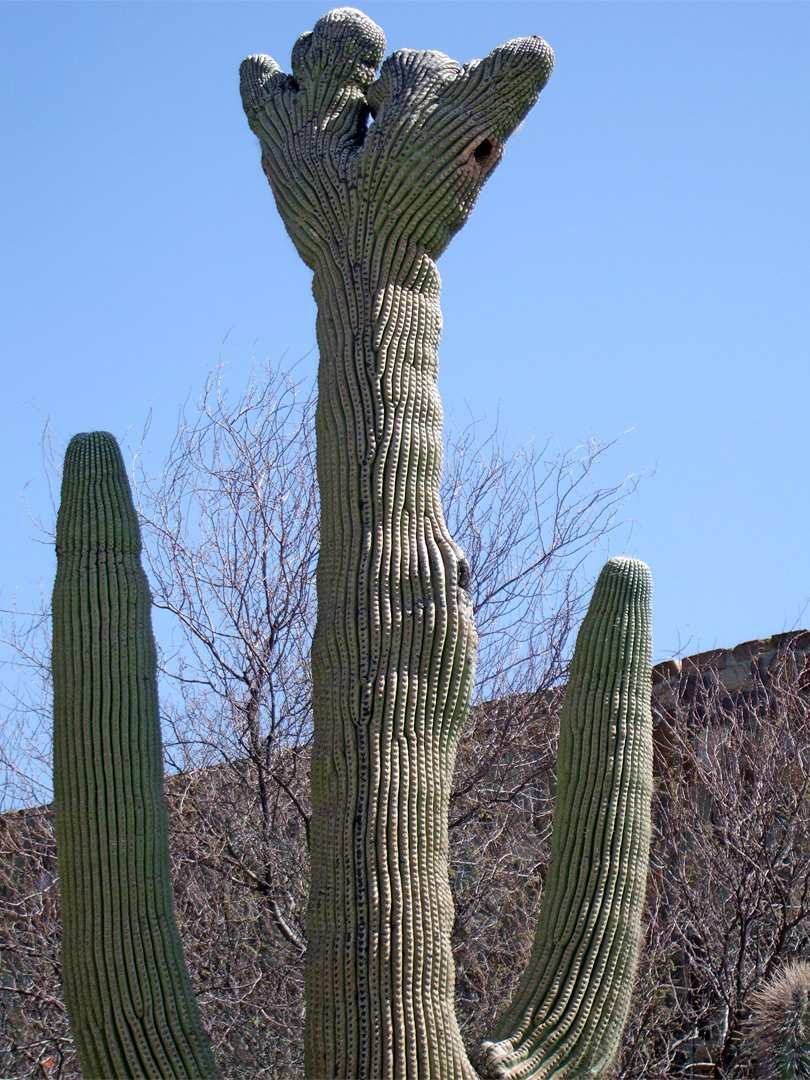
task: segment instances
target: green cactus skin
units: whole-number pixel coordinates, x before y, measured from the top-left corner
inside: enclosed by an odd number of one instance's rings
[[[293,48],[291,77],[266,55],[249,57],[240,70],[243,104],[283,221],[301,257],[312,270],[320,360],[316,430],[322,520],[317,625],[313,643],[312,879],[307,928],[305,1061],[311,1080],[471,1080],[476,1074],[461,1042],[453,1004],[452,909],[447,870],[447,812],[458,734],[468,714],[476,649],[468,566],[449,534],[439,502],[442,412],[437,389],[440,282],[435,260],[466,220],[507,139],[537,99],[550,74],[554,55],[540,37],[517,39],[462,67],[440,53],[403,50],[390,55],[374,78],[386,47],[381,29],[355,9],[339,9],[324,16]],[[580,733],[563,741],[563,791],[556,846],[581,869],[558,865],[535,953],[519,996],[483,1057],[495,1075],[567,1075],[560,1062],[576,1057],[586,1070],[613,1055],[634,967],[649,833],[649,581],[639,563],[619,562],[606,572],[582,639],[582,686],[567,711],[583,718]],[[574,980],[570,1011],[563,1008],[556,1064],[535,1074],[535,1022],[547,993]],[[541,942],[565,932],[571,943],[558,953]],[[557,965],[547,977],[541,969],[546,960]]]
[[[810,963],[803,960],[794,960],[763,984],[752,996],[750,1003],[751,1016],[748,1022],[745,1042],[749,1053],[757,1067],[756,1075],[763,1080],[810,1080]]]
[[[651,583],[648,567],[634,559],[611,559],[602,570],[578,638],[562,712],[554,820],[549,871],[531,959],[516,994],[491,1041],[483,1045],[481,1059],[486,1076],[518,1080],[555,1080],[603,1077],[618,1048],[628,1011],[642,935],[641,923],[649,861],[652,778],[651,655]]]
[[[503,143],[535,101],[551,72],[552,52],[541,38],[519,39],[464,67],[440,53],[403,50],[390,55],[374,79],[386,46],[383,31],[356,9],[339,9],[324,16],[293,48],[291,78],[268,56],[252,56],[241,65],[241,88],[246,115],[261,144],[263,166],[289,234],[314,275],[320,366],[316,425],[322,544],[317,573],[318,617],[312,652],[314,726],[311,839],[312,879],[307,924],[305,1061],[309,1078],[470,1080],[475,1075],[462,1045],[453,1007],[452,904],[448,881],[447,811],[457,740],[468,713],[476,646],[467,564],[448,532],[439,498],[442,415],[437,386],[440,282],[434,261],[465,221],[486,178],[502,156]]]
[[[205,1078],[218,1076],[185,966],[173,911],[156,676],[156,656],[151,624],[149,587],[140,562],[140,534],[125,469],[116,440],[106,432],[75,435],[66,451],[57,528],[57,572],[53,598],[54,796],[62,920],[62,978],[73,1040],[85,1078]]]

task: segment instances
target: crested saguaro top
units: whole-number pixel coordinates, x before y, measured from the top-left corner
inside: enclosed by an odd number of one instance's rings
[[[294,45],[291,76],[267,56],[250,56],[241,67],[241,90],[247,118],[261,145],[263,166],[288,233],[313,276],[320,358],[316,426],[322,538],[317,571],[318,617],[313,643],[312,882],[307,920],[306,1069],[317,1080],[472,1080],[474,1073],[463,1048],[453,1008],[452,908],[447,869],[447,808],[458,736],[468,713],[477,645],[468,565],[446,526],[440,498],[442,412],[437,388],[440,284],[435,261],[467,219],[486,179],[501,159],[505,141],[530,109],[551,73],[553,54],[540,37],[519,38],[464,66],[437,52],[398,50],[384,60],[384,33],[361,12],[346,7],[327,14]]]
[[[269,56],[251,56],[241,66],[241,92],[248,119],[262,146],[262,162],[283,219],[304,261],[314,270],[326,256],[340,260],[349,231],[369,245],[385,246],[401,237],[436,259],[466,220],[487,177],[502,158],[504,142],[531,108],[552,72],[553,51],[541,37],[518,38],[495,49],[486,58],[461,65],[440,52],[403,49],[390,54],[376,75],[385,50],[385,35],[369,18],[351,7],[331,11],[297,41],[292,56],[292,75],[286,75]]]

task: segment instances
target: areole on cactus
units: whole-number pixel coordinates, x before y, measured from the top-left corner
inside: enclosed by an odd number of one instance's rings
[[[447,813],[457,741],[469,710],[477,649],[469,567],[446,527],[439,496],[442,415],[437,386],[440,282],[435,260],[466,220],[483,184],[502,157],[505,141],[530,109],[551,73],[552,50],[538,37],[518,39],[463,67],[439,53],[399,50],[379,66],[386,45],[381,29],[355,9],[338,9],[323,17],[295,46],[290,77],[268,57],[251,56],[241,67],[242,97],[281,216],[303,260],[313,269],[320,357],[316,426],[321,518],[317,624],[313,641],[312,878],[307,924],[305,1059],[309,1080],[471,1080],[477,1073],[461,1041],[453,1003],[452,904],[448,883]],[[551,869],[532,957],[515,999],[474,1060],[489,1077],[598,1077],[611,1062],[626,1015],[638,948],[648,849],[651,766],[649,571],[634,559],[611,560],[601,575],[577,644],[563,718]],[[89,653],[111,651],[103,619],[92,604],[79,614]],[[114,744],[103,760],[114,775],[129,764]],[[110,954],[122,972],[132,961],[117,939]],[[54,669],[74,646],[67,637],[55,646]],[[92,1022],[113,1022],[104,998]],[[70,814],[95,813],[83,794]],[[60,842],[60,859],[76,857],[70,841]],[[83,948],[109,949],[109,944],[85,938]],[[82,671],[77,686],[62,695],[82,695]],[[137,642],[151,656],[151,639]],[[75,970],[87,960],[73,952]]]

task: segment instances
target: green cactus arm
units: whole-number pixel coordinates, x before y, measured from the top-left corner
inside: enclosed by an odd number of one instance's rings
[[[481,1063],[486,1076],[515,1080],[555,1080],[603,1077],[615,1055],[627,1016],[642,935],[641,924],[649,859],[652,764],[650,578],[648,567],[634,559],[610,559],[600,576],[578,638],[561,718],[557,786],[550,863],[532,954],[525,974],[493,1037],[482,1046]]]
[[[306,972],[306,1068],[310,1078],[469,1080],[474,1074],[460,1039],[453,1005],[452,910],[447,868],[447,808],[458,734],[468,712],[476,649],[468,566],[446,527],[439,496],[442,415],[437,386],[440,282],[435,260],[469,215],[480,189],[502,156],[504,142],[530,108],[551,73],[552,51],[540,38],[518,39],[463,67],[440,53],[402,50],[388,57],[375,77],[386,44],[381,29],[358,11],[342,8],[325,16],[295,44],[290,77],[269,57],[250,57],[241,68],[243,101],[280,214],[303,260],[313,269],[320,359],[316,425],[322,544],[317,571],[318,614],[313,646],[312,872]]]
[[[168,826],[163,791],[163,771],[149,587],[140,561],[140,531],[123,462],[116,440],[105,431],[74,436],[66,451],[56,537],[58,566],[53,596],[54,798],[63,933],[61,955],[63,983],[71,1030],[84,1078],[205,1078],[218,1076],[185,965],[174,916],[169,871]]]

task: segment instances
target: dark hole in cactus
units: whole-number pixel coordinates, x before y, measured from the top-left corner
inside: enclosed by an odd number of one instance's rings
[[[485,139],[475,148],[474,155],[475,159],[480,162],[486,160],[492,152],[494,145],[491,140]]]

